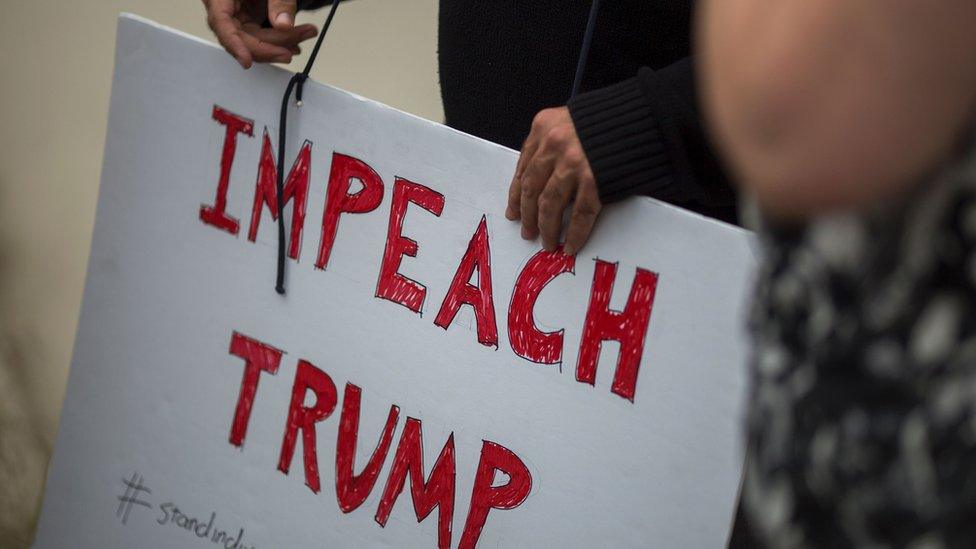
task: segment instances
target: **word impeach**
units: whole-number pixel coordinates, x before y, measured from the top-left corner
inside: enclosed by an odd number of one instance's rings
[[[610,309],[610,300],[617,273],[616,263],[597,260],[577,358],[576,380],[593,385],[603,341],[619,341],[619,354],[611,388],[612,392],[633,402],[645,339],[659,275],[638,267],[624,309],[619,311]],[[575,258],[558,250],[537,252],[524,266],[516,280],[507,316],[507,327],[511,349],[521,357],[539,364],[562,364],[563,330],[545,333],[536,326],[532,310],[543,288],[562,273],[575,273]],[[398,271],[403,257],[416,257],[421,244],[403,234],[403,220],[411,204],[438,218],[445,206],[445,196],[422,184],[398,177],[394,179],[387,237],[377,281],[376,297],[399,304],[419,314],[428,295],[424,283],[407,277]],[[447,330],[462,305],[471,306],[474,312],[478,342],[488,347],[498,348],[498,332],[491,271],[491,241],[486,216],[481,217],[433,322]],[[383,201],[385,184],[379,174],[362,159],[333,152],[315,268],[326,270],[343,214],[362,215],[375,211]],[[212,119],[226,127],[214,204],[201,206],[199,217],[206,224],[235,235],[240,231],[240,222],[227,211],[227,193],[239,135],[253,137],[253,121],[215,105]],[[312,155],[312,144],[305,140],[284,182],[282,204],[293,204],[288,256],[298,261],[306,214]],[[274,220],[279,216],[276,184],[276,166],[271,142],[265,127],[247,239],[255,242],[263,210],[266,206]],[[352,193],[353,181],[361,183],[359,189]]]

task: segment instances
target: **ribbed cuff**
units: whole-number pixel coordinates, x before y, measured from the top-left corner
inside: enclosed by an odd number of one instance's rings
[[[665,200],[673,193],[675,181],[663,134],[637,78],[635,77],[611,86],[578,95],[568,102],[569,111],[598,186],[601,201],[608,204],[638,194],[651,195]]]

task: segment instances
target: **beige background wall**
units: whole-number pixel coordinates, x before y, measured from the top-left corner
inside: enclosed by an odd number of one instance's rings
[[[97,194],[112,72],[116,14],[126,10],[210,40],[200,0],[138,0],[28,1],[0,0],[0,327],[0,547],[24,547],[36,512],[47,458],[55,436],[81,300]],[[436,70],[436,34],[437,0],[356,0],[340,7],[312,77],[436,121],[442,120]],[[324,12],[299,17],[320,25]],[[295,71],[304,65],[304,54],[291,65]]]

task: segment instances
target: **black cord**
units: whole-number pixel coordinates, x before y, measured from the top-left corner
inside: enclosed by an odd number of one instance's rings
[[[278,156],[276,189],[277,193],[278,229],[278,246],[276,292],[285,295],[284,276],[286,252],[284,214],[284,169],[286,142],[286,133],[288,103],[294,89],[298,107],[302,105],[302,96],[303,86],[308,77],[340,2],[338,0],[334,0],[332,6],[314,47],[303,71],[292,76],[288,83],[282,100],[279,125]]]
[[[578,62],[575,74],[574,81],[571,93],[571,98],[576,96],[579,93],[582,81],[596,23],[597,16],[599,9],[600,0],[592,0],[590,11]]]

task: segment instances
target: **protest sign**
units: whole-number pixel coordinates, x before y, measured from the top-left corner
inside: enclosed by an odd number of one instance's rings
[[[308,82],[302,108],[290,107],[284,211],[278,212],[274,182],[278,109],[288,73],[266,65],[244,72],[219,48],[131,16],[121,16],[105,156],[90,262],[66,400],[46,491],[37,547],[58,547],[722,547],[728,535],[742,466],[739,439],[747,345],[742,326],[753,259],[749,233],[643,197],[605,208],[590,242],[574,258],[519,238],[519,226],[502,215],[517,153],[324,85]],[[287,295],[274,292],[278,213],[288,229]]]

